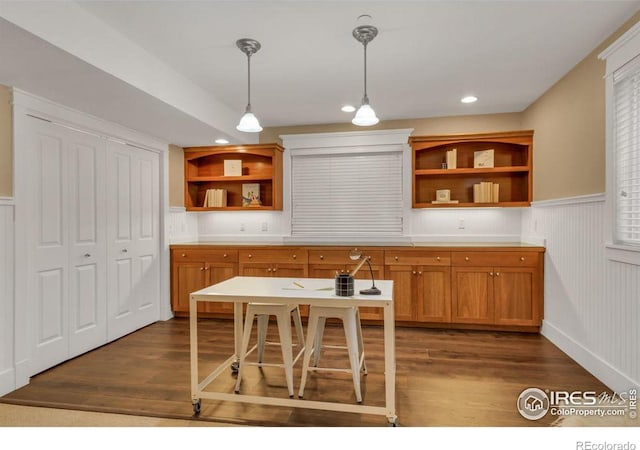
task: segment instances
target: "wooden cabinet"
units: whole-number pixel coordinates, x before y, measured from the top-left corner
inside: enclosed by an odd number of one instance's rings
[[[363,255],[370,256],[375,279],[394,280],[395,319],[405,324],[418,324],[431,326],[504,330],[538,331],[543,315],[543,263],[544,249],[501,246],[483,247],[432,246],[428,247],[375,247],[362,249]],[[175,312],[181,315],[188,314],[190,293],[236,275],[249,276],[334,279],[336,273],[350,273],[359,263],[348,258],[351,247],[229,246],[204,246],[172,245],[172,305]],[[210,303],[199,305],[199,312],[232,317],[231,305]],[[363,320],[382,321],[383,315],[379,309],[361,307],[360,312]],[[355,276],[360,279],[371,279],[366,263]],[[300,311],[303,316],[307,315],[308,308],[303,306]]]
[[[451,274],[450,266],[451,262],[450,252],[397,251],[387,251],[385,256],[386,278],[394,281],[395,318],[401,321],[436,322],[447,323],[451,321],[451,302],[450,298]]]
[[[352,247],[347,247],[338,249],[309,250],[309,278],[334,278],[337,273],[351,273],[357,266],[360,262],[350,260],[349,253]],[[370,257],[371,268],[373,272],[374,280],[378,280],[383,279],[383,275],[384,251],[365,249],[361,249],[362,255]],[[359,310],[361,318],[369,320],[383,320],[383,312],[380,308],[364,307],[360,307]],[[371,280],[371,273],[366,262],[355,275],[355,279]]]
[[[250,209],[255,210],[282,210],[282,158],[283,148],[276,144],[257,144],[251,145],[202,147],[184,148],[185,176],[185,206],[188,211],[234,210]],[[226,207],[203,207],[206,193],[210,189],[226,189]],[[243,184],[259,184],[260,205],[243,207]],[[232,160],[241,161],[241,175],[235,176],[225,176],[224,167],[225,160]]]
[[[540,326],[542,318],[542,285],[543,281],[542,254],[534,252],[463,252],[453,255],[452,321],[457,323],[523,326]]]
[[[238,258],[238,250],[172,249],[171,254],[171,273],[172,307],[174,313],[184,314],[189,312],[189,294],[208,286],[236,276],[238,272],[237,262]],[[224,303],[209,303],[201,302],[198,306],[198,312],[221,314],[233,314],[233,305]]]
[[[533,130],[496,133],[445,135],[435,136],[414,136],[409,139],[413,154],[413,195],[412,204],[414,208],[451,207],[486,207],[490,206],[511,207],[528,206],[532,199],[532,166]],[[474,203],[474,184],[489,182],[499,185],[499,197],[497,203]],[[493,167],[474,167],[474,151],[493,150]],[[450,198],[459,203],[432,203],[436,198],[436,190],[450,190]],[[443,168],[447,152],[455,150],[457,157],[456,168]]]

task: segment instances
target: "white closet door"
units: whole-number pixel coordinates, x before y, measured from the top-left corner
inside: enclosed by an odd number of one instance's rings
[[[122,144],[109,141],[107,145],[107,185],[108,233],[108,339],[112,340],[159,319],[159,226],[158,221],[159,201],[158,154]]]
[[[27,208],[30,210],[28,292],[34,329],[34,355],[31,373],[36,373],[106,342],[106,260],[104,188],[104,142],[98,138],[35,119],[30,119],[33,127],[27,150],[30,165],[34,170]]]
[[[103,344],[107,342],[106,285],[107,260],[106,255],[106,225],[105,186],[106,164],[105,141],[89,135],[69,131],[70,139],[68,143],[68,161],[70,189],[69,194],[69,266],[70,338],[69,357],[73,357]]]

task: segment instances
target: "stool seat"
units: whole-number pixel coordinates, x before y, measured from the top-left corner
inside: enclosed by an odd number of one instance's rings
[[[284,367],[285,375],[290,398],[294,396],[293,381],[293,367],[305,350],[302,326],[299,309],[297,305],[261,303],[248,303],[246,311],[246,316],[242,341],[239,358],[239,368],[234,392],[239,393],[244,367],[248,365]],[[264,345],[280,345],[284,363],[263,363]],[[279,333],[280,343],[266,342],[267,330],[270,316],[276,316]],[[291,324],[292,316],[296,332],[298,344],[301,348],[293,359]],[[254,318],[258,321],[257,342],[252,348],[248,349]],[[258,350],[258,362],[250,362],[246,360],[247,356],[256,349]]]
[[[298,397],[303,398],[308,372],[313,371],[335,371],[351,373],[357,402],[361,404],[362,400],[360,381],[360,370],[365,376],[367,373],[359,312],[358,307],[338,307],[310,306],[305,350],[303,360],[302,377]],[[323,347],[322,342],[325,325],[327,318],[334,318],[342,320],[347,346],[323,346],[327,348],[348,349],[350,368],[331,368],[318,366],[321,352]],[[310,360],[312,353],[314,357],[313,366],[310,367]]]

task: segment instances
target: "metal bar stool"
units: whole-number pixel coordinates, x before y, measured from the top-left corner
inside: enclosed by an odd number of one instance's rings
[[[362,404],[362,398],[360,384],[360,370],[365,376],[367,373],[359,312],[357,307],[335,307],[311,306],[309,316],[307,332],[307,338],[303,360],[302,376],[298,397],[303,398],[308,372],[313,371],[334,371],[351,373],[357,402]],[[324,348],[348,349],[350,368],[336,368],[318,367],[320,354],[323,347],[322,342],[326,318],[342,319],[347,346],[333,346],[325,345]],[[313,353],[314,358],[313,367],[309,366],[310,358]]]
[[[287,385],[290,397],[294,397],[293,380],[293,367],[304,351],[304,338],[298,305],[290,305],[255,303],[248,303],[246,311],[246,316],[242,344],[239,357],[239,369],[235,388],[235,392],[239,394],[244,365],[284,367]],[[283,363],[263,363],[264,345],[281,345]],[[276,316],[280,339],[279,343],[266,341],[267,330],[270,316]],[[293,317],[298,343],[302,347],[294,359],[292,348],[291,317]],[[253,323],[256,318],[258,323],[257,342],[252,348],[248,350]],[[258,362],[246,362],[246,357],[257,348],[258,352]]]

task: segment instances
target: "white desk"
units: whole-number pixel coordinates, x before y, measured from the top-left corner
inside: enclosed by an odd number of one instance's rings
[[[312,279],[257,277],[235,277],[190,294],[190,348],[191,370],[191,398],[195,413],[200,413],[202,399],[242,402],[259,404],[385,415],[391,424],[396,425],[398,420],[395,411],[395,331],[393,301],[393,281],[381,280],[376,282],[376,286],[382,291],[381,295],[367,296],[358,294],[359,290],[371,287],[371,281],[363,280],[355,280],[355,295],[351,297],[339,297],[335,295],[333,279]],[[230,393],[205,391],[206,387],[226,369],[237,363],[243,332],[243,321],[242,304],[256,301],[270,303],[331,306],[363,306],[384,308],[385,407],[376,406],[273,397],[268,397]],[[235,353],[203,380],[199,382],[198,363],[197,302],[234,302],[234,319]],[[302,284],[304,288],[297,287],[294,282]]]

